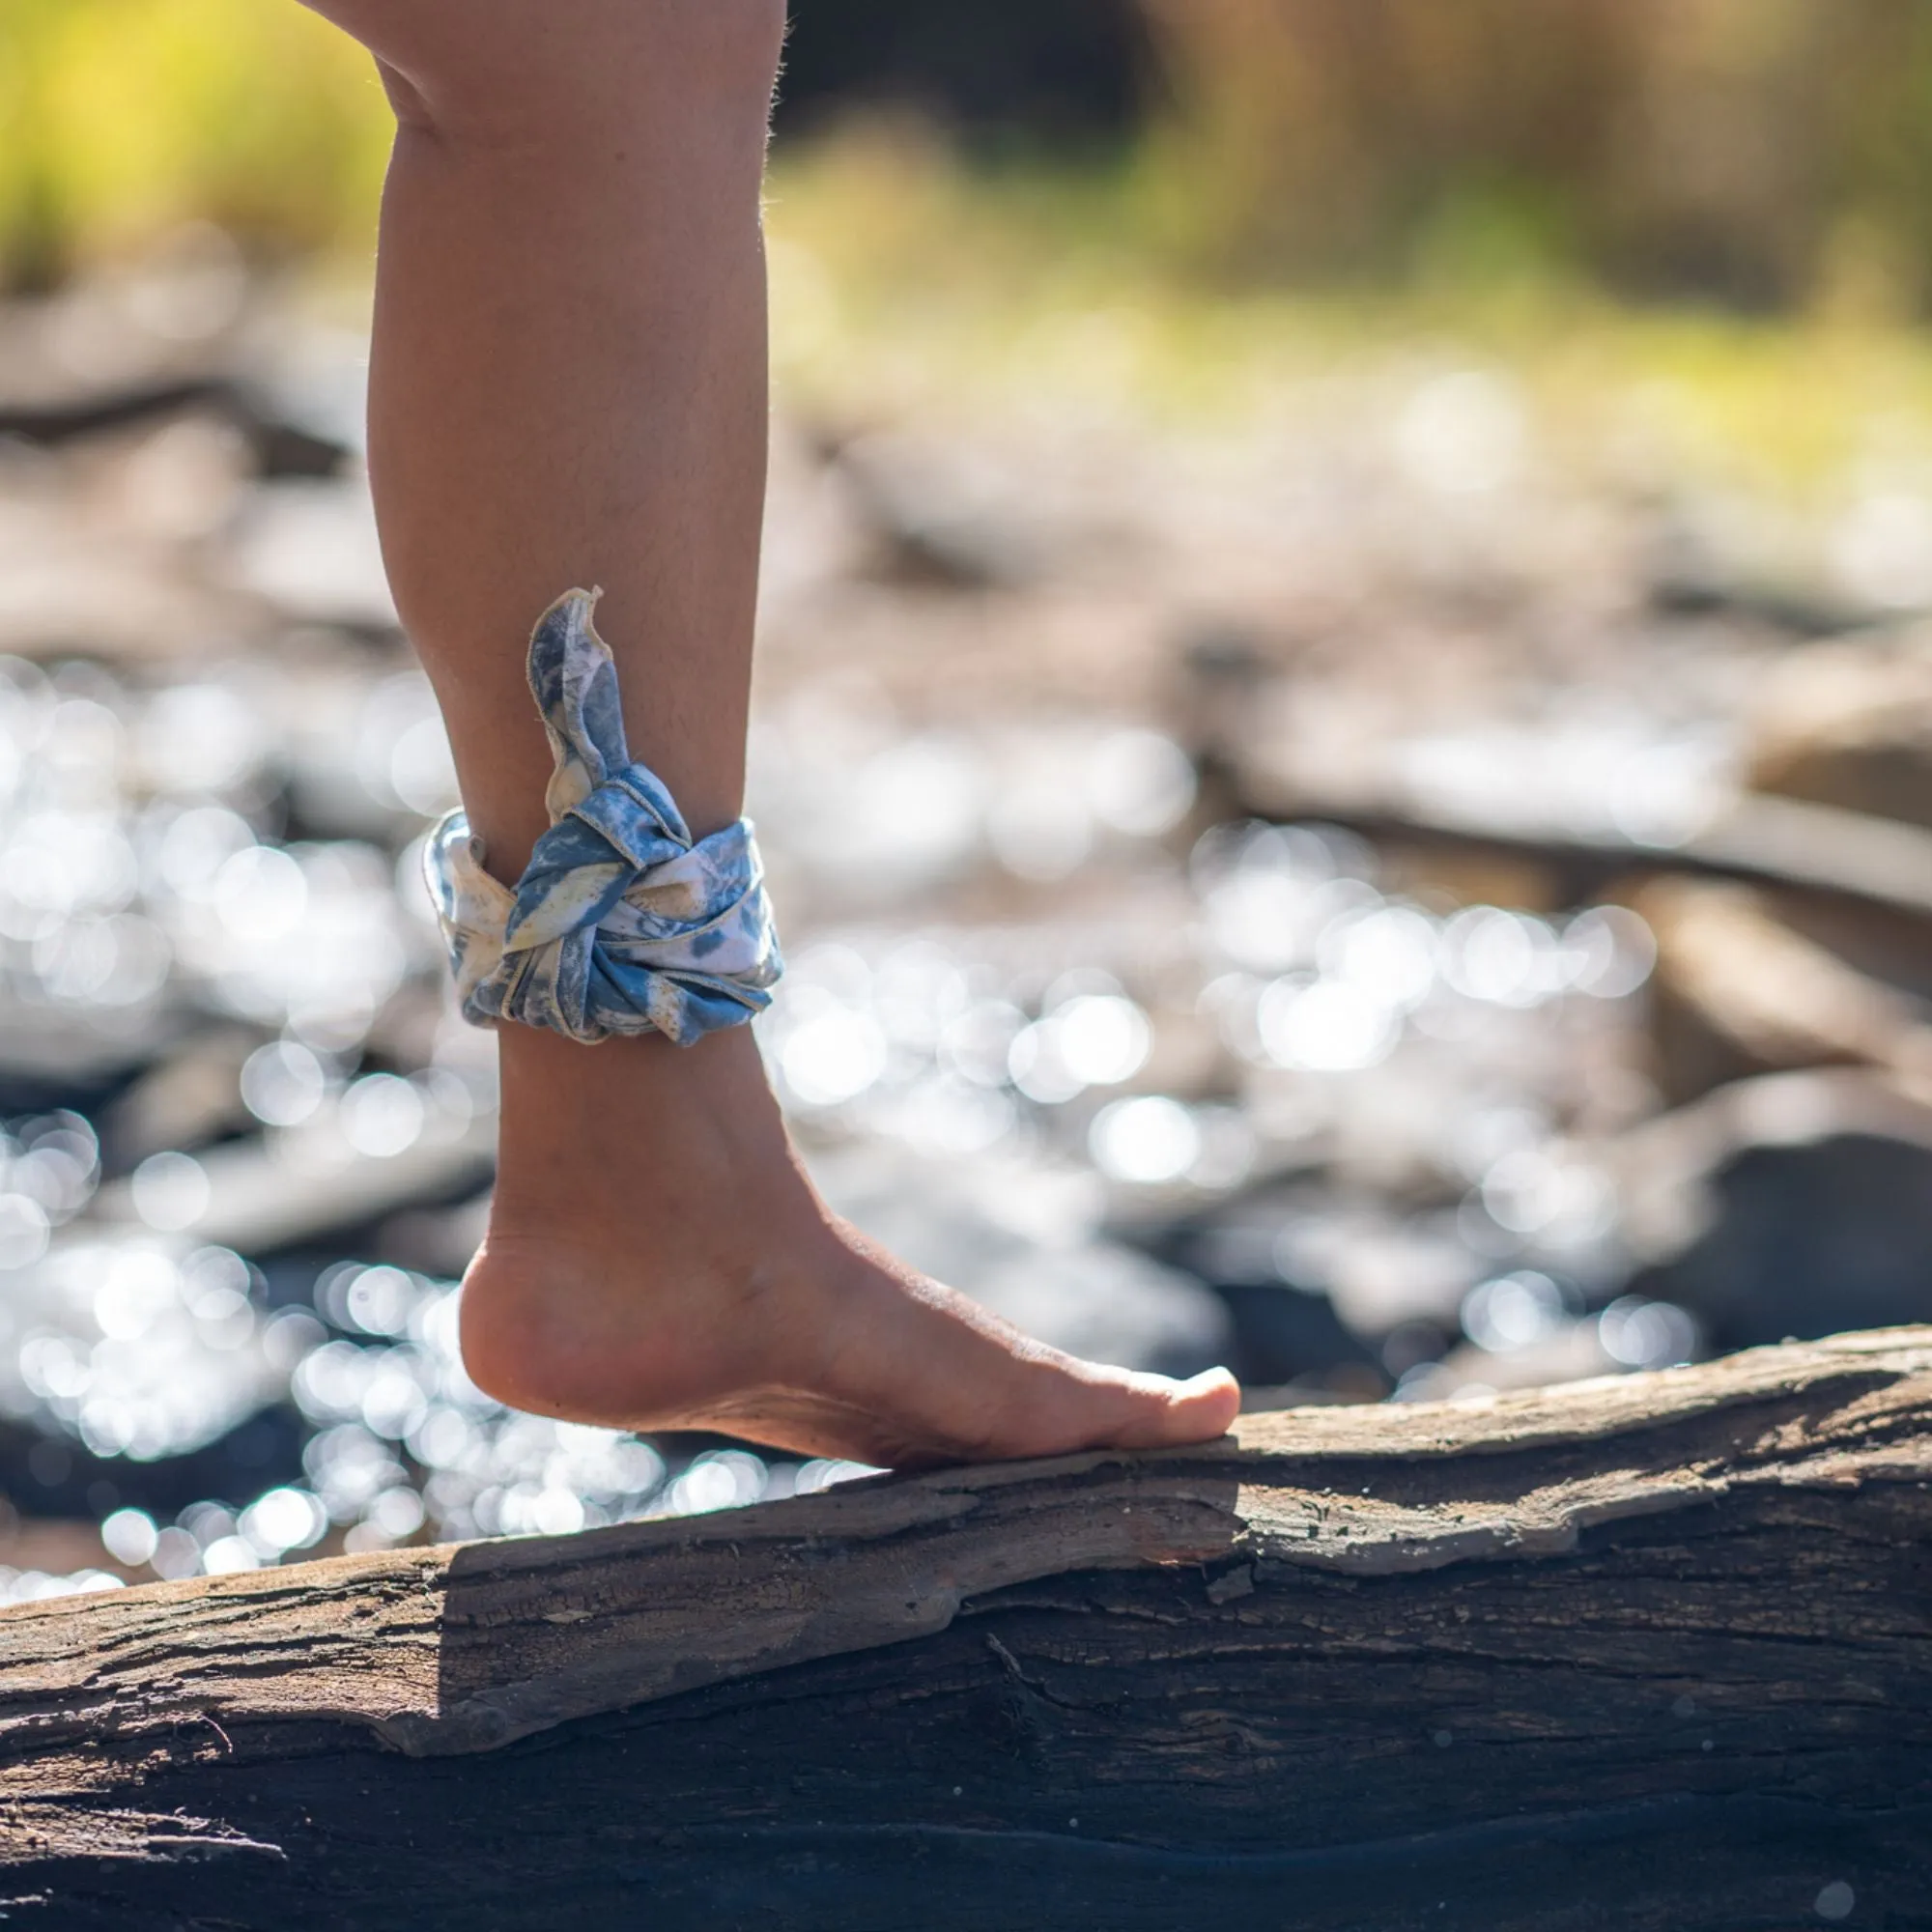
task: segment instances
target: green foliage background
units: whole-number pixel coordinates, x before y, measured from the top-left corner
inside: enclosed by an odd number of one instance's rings
[[[375,196],[387,145],[387,111],[366,58],[317,17],[288,0],[6,0],[0,7],[0,264],[14,287],[44,284],[76,263],[191,218],[212,218],[266,248],[279,250],[363,244],[373,233]]]
[[[1139,12],[1158,58],[1140,129],[1110,155],[1037,158],[1032,174],[1080,178],[1059,203],[1087,234],[1098,228],[1162,272],[1209,283],[1370,285],[1555,275],[1634,294],[1770,311],[1849,299],[1909,315],[1932,299],[1932,8],[1927,0],[1118,0]],[[266,251],[366,247],[387,133],[384,100],[360,53],[293,0],[5,0],[0,6],[0,271],[13,286],[43,284],[71,266],[192,215],[216,219]],[[1024,0],[978,0],[980,63],[1025,60]],[[811,0],[799,0],[798,35],[812,31]],[[1016,192],[1009,160],[997,191]]]
[[[1858,278],[1915,307],[1925,299],[1932,244],[1932,7],[1919,0],[1142,0],[1166,59],[1173,106],[1152,131],[1153,169],[1170,241],[1227,270],[1264,263],[1336,275],[1553,262],[1639,294],[1700,297],[1752,309],[1789,306]]]

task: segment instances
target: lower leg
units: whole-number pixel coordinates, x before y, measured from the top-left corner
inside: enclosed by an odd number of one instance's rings
[[[632,751],[666,779],[700,837],[738,815],[767,440],[764,268],[759,207],[767,106],[783,26],[783,0],[467,0],[455,17],[444,0],[322,0],[322,10],[376,44],[400,122],[384,200],[371,376],[371,469],[389,576],[401,615],[442,704],[471,822],[500,876],[515,877],[541,830],[549,754],[525,679],[521,645],[537,614],[573,583],[605,588],[601,618],[619,658]]]
[[[764,297],[758,205],[765,108],[783,18],[780,0],[468,0],[455,28],[441,0],[318,0],[383,60],[401,123],[385,203],[372,379],[371,468],[396,601],[442,701],[469,813],[499,877],[515,877],[541,829],[550,757],[523,675],[523,644],[535,614],[572,583],[602,582],[633,753],[665,778],[700,836],[738,812],[764,460]],[[650,1036],[587,1047],[514,1025],[503,1030],[500,1171],[489,1236],[465,1284],[465,1353],[477,1382],[519,1407],[630,1427],[714,1426],[794,1451],[890,1462],[1197,1439],[1224,1429],[1237,1400],[1226,1377],[1181,1385],[1080,1364],[1036,1344],[876,1252],[826,1211],[797,1167],[749,1033],[741,1027],[682,1050]]]

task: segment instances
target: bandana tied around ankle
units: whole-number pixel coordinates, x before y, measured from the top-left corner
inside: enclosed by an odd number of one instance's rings
[[[628,754],[614,661],[592,624],[597,593],[575,588],[541,617],[529,642],[528,675],[555,762],[545,799],[551,821],[514,890],[494,878],[461,810],[442,820],[428,840],[424,867],[449,949],[464,1016],[479,1026],[507,1020],[552,1029],[584,1044],[654,1030],[684,1045],[710,1032],[748,1021],[767,1007],[783,967],[750,819],[695,841],[665,783]]]

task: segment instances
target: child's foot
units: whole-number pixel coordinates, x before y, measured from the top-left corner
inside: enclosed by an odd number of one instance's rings
[[[797,1454],[892,1465],[1041,1456],[1098,1446],[1151,1447],[1212,1439],[1231,1426],[1240,1400],[1233,1377],[1217,1370],[1183,1382],[1085,1363],[1033,1341],[962,1297],[893,1261],[829,1213],[798,1167],[749,1031],[740,1027],[682,1050],[652,1037],[585,1048],[538,1031],[507,1026],[500,1037],[503,1096],[499,1172],[489,1235],[467,1275],[462,1302],[463,1348],[471,1378],[505,1404],[561,1418],[639,1430],[712,1429]]]

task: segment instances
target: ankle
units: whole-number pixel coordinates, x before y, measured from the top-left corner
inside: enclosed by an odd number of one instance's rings
[[[745,1028],[735,1028],[681,1048],[655,1035],[615,1038],[588,1047],[535,1029],[506,1026],[500,1032],[500,1058],[503,1180],[514,1188],[530,1179],[547,1189],[590,1172],[607,1170],[636,1179],[642,1165],[670,1156],[686,1171],[706,1160],[728,1166],[785,1158],[783,1128],[754,1042]]]

